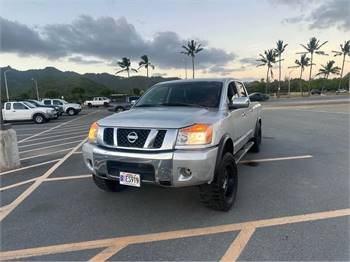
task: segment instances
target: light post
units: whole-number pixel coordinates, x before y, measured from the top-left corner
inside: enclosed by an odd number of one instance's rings
[[[7,100],[9,103],[9,96],[8,87],[6,73],[12,70],[8,69],[4,71],[4,77],[5,87]]]
[[[37,99],[39,102],[39,95],[37,81],[37,80],[33,78],[31,80],[35,83],[36,93]]]

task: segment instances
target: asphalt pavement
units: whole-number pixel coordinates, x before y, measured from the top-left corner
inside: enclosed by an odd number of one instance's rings
[[[161,188],[145,184],[138,188],[131,188],[119,193],[109,193],[99,190],[94,184],[89,173],[82,160],[81,145],[86,140],[89,124],[112,113],[104,109],[83,110],[77,117],[66,116],[46,124],[18,123],[13,125],[17,133],[22,167],[16,170],[0,173],[1,213],[1,249],[0,258],[19,260],[144,260],[305,260],[350,260],[349,218],[350,214],[349,155],[349,143],[350,110],[348,102],[340,102],[335,105],[331,104],[292,106],[287,107],[266,105],[263,111],[263,140],[261,152],[257,154],[248,153],[239,165],[239,182],[237,199],[233,208],[228,212],[219,212],[206,208],[200,203],[197,188]]]

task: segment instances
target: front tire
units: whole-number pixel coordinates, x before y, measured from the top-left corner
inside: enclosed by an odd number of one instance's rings
[[[118,112],[123,112],[124,110],[124,108],[122,107],[117,107],[115,110],[115,112],[120,113]]]
[[[72,116],[76,114],[74,109],[73,108],[69,108],[68,110],[67,108],[67,114],[70,116]]]
[[[105,191],[112,192],[119,192],[125,189],[125,187],[124,185],[120,185],[118,181],[103,179],[95,175],[93,175],[93,180],[97,187]]]
[[[237,168],[233,155],[228,152],[224,154],[218,167],[216,172],[215,177],[211,184],[200,185],[200,198],[201,202],[208,207],[217,210],[224,211],[228,211],[232,206],[235,200],[237,192],[238,181]]]
[[[42,114],[35,114],[33,117],[34,122],[37,124],[41,124],[47,121],[46,120],[46,119],[44,115]]]

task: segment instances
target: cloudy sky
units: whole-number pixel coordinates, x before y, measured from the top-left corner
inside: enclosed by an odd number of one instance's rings
[[[205,46],[196,59],[197,75],[203,77],[230,76],[245,79],[259,79],[265,77],[265,69],[256,67],[256,59],[264,50],[275,46],[275,42],[280,39],[288,44],[285,54],[283,76],[290,74],[295,77],[299,74],[286,67],[293,65],[298,52],[303,51],[300,43],[306,43],[312,35],[323,41],[329,41],[322,49],[328,53],[339,48],[339,44],[350,38],[350,0],[173,0],[102,0],[98,1],[86,0],[0,0],[0,17],[1,43],[0,66],[8,65],[21,70],[54,66],[63,71],[116,73],[116,61],[125,56],[130,57],[135,68],[141,55],[147,54],[156,68],[151,74],[184,77],[186,62],[190,67],[190,60],[181,54],[181,45],[191,38],[197,40]],[[335,59],[339,66],[341,58],[316,56],[317,67],[330,59]],[[346,73],[350,68],[350,63],[346,63]]]

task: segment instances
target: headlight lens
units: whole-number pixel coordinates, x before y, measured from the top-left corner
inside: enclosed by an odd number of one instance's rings
[[[195,124],[193,125],[179,130],[179,131],[177,139],[177,145],[201,145],[210,144],[212,140],[212,126],[207,124]]]
[[[96,141],[97,134],[99,126],[97,123],[98,122],[95,122],[91,125],[88,136],[88,140],[93,143],[97,142]]]

